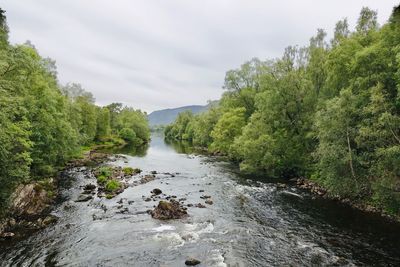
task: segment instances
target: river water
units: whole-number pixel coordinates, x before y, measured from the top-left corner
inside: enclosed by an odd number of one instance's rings
[[[182,144],[166,144],[161,136],[154,135],[147,151],[121,151],[127,158],[109,162],[114,166],[140,167],[146,174],[154,170],[159,173],[153,182],[127,188],[123,193],[110,200],[96,198],[88,202],[74,203],[82,190],[80,186],[96,181],[85,168],[69,170],[62,194],[62,200],[53,213],[59,217],[59,221],[45,229],[34,233],[28,238],[17,242],[9,241],[0,245],[0,266],[183,266],[186,259],[190,256],[201,261],[200,266],[400,266],[400,225],[387,222],[379,217],[368,215],[337,203],[315,197],[294,187],[279,188],[273,181],[241,177],[234,166],[226,162],[210,157],[190,154]],[[185,204],[205,203],[199,196],[210,195],[214,203],[206,208],[188,207],[188,218],[163,222],[153,219],[145,212],[158,203],[144,201],[153,188],[158,188],[168,195],[175,195],[179,198],[186,198]],[[174,173],[174,177],[162,173]]]

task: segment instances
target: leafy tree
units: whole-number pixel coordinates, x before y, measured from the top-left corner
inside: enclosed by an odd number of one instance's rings
[[[72,83],[65,86],[60,86],[57,77],[57,69],[54,60],[41,57],[33,45],[29,41],[22,45],[9,45],[8,40],[8,30],[4,11],[0,8],[0,163],[0,215],[7,206],[9,196],[17,185],[23,182],[43,179],[55,174],[58,168],[62,166],[80,151],[80,145],[91,145],[94,141],[110,134],[110,111],[106,108],[100,108],[95,105],[93,95],[84,90],[81,85]],[[128,110],[121,119],[135,134],[141,137],[142,142],[148,142],[149,136],[146,115],[140,111]],[[116,133],[120,129],[115,129]]]
[[[97,108],[97,123],[96,136],[96,140],[100,140],[105,137],[109,136],[111,133],[110,115],[110,111],[105,107],[101,108]]]
[[[377,22],[377,13],[369,8],[362,8],[355,32],[350,32],[346,18],[338,22],[330,46],[325,41],[326,33],[320,28],[307,47],[288,46],[280,60],[265,60],[253,59],[236,69],[227,72],[224,85],[225,91],[217,107],[199,115],[181,114],[174,123],[165,129],[166,139],[191,140],[193,145],[206,147],[211,151],[220,151],[239,163],[241,170],[249,172],[261,172],[269,176],[286,178],[303,176],[310,177],[326,188],[330,194],[347,197],[359,202],[373,204],[395,214],[400,214],[400,25],[400,6],[396,6],[388,22],[380,28]]]
[[[136,139],[136,135],[132,128],[124,128],[120,130],[119,135],[121,138],[130,143],[134,142]]]
[[[349,89],[341,91],[340,96],[327,101],[326,108],[319,111],[316,118],[316,126],[318,130],[318,136],[319,144],[315,152],[318,162],[318,173],[319,181],[333,193],[339,193],[345,196],[357,195],[361,190],[360,178],[364,172],[361,168],[360,159],[356,152],[358,148],[355,139],[358,131],[357,126],[358,113],[356,96]]]
[[[346,19],[341,20],[336,23],[334,33],[334,37],[331,42],[333,47],[337,45],[340,44],[341,41],[349,37],[350,33],[348,22],[349,21],[345,18]]]
[[[376,30],[378,27],[377,16],[377,12],[372,10],[367,7],[363,7],[360,13],[359,19],[358,19],[356,28],[357,32],[365,34],[371,30]]]
[[[125,107],[116,116],[116,121],[115,130],[119,131],[125,128],[129,128],[133,130],[140,143],[146,143],[150,138],[150,130],[148,124],[147,115],[139,110],[135,110],[131,108]]]
[[[165,134],[167,137],[179,140],[190,140],[191,138],[192,137],[187,134],[188,132],[188,127],[193,118],[193,115],[191,111],[187,111],[179,113],[175,122],[172,126],[166,128],[165,130]]]
[[[213,129],[211,133],[211,137],[213,138],[213,142],[211,145],[211,150],[220,152],[224,153],[228,153],[230,151],[230,147],[234,140],[236,136],[240,135],[243,127],[245,126],[245,108],[236,108],[224,113],[220,118]]]

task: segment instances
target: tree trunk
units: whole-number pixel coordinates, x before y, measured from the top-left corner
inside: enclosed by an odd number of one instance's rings
[[[351,171],[351,173],[354,179],[355,177],[355,172],[353,166],[352,154],[352,150],[350,144],[349,132],[348,128],[346,129],[347,141],[349,156],[350,156],[349,163]]]

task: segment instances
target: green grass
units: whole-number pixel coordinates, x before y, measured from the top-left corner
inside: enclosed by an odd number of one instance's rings
[[[113,192],[117,190],[121,187],[121,183],[119,181],[112,179],[107,182],[105,186],[105,190],[108,192]]]
[[[112,176],[113,172],[113,171],[112,167],[107,166],[103,166],[98,169],[96,173],[97,173],[96,177],[100,176],[104,176],[108,178]]]
[[[121,170],[123,171],[125,175],[132,175],[141,173],[141,170],[139,168],[125,167]]]
[[[98,177],[97,175],[97,182],[100,184],[105,184],[108,178],[107,177],[103,175],[99,175]]]
[[[113,146],[119,146],[126,145],[126,142],[121,138],[115,135],[108,135],[110,136],[106,136],[99,139],[101,140],[98,140],[97,144],[99,144],[112,147]]]

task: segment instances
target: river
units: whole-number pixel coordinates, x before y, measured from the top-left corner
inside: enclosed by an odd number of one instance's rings
[[[127,188],[123,193],[110,200],[96,198],[88,202],[78,203],[74,202],[82,190],[80,186],[96,181],[85,168],[73,169],[67,172],[61,201],[52,212],[60,218],[57,223],[34,233],[24,240],[7,242],[0,245],[0,266],[183,266],[186,259],[190,256],[201,261],[200,266],[400,266],[400,225],[388,222],[376,216],[366,214],[332,201],[319,198],[292,186],[281,188],[273,181],[239,176],[235,166],[216,158],[186,153],[185,146],[166,144],[161,136],[154,135],[147,151],[121,151],[127,158],[109,162],[114,166],[140,167],[146,174],[154,170],[159,173],[153,182]],[[163,221],[153,219],[147,213],[157,202],[145,202],[153,188],[158,188],[168,195],[175,195],[179,198],[186,198],[185,203],[205,203],[199,196],[210,195],[214,203],[205,208],[189,207],[187,219]],[[174,173],[174,177],[162,173]]]

